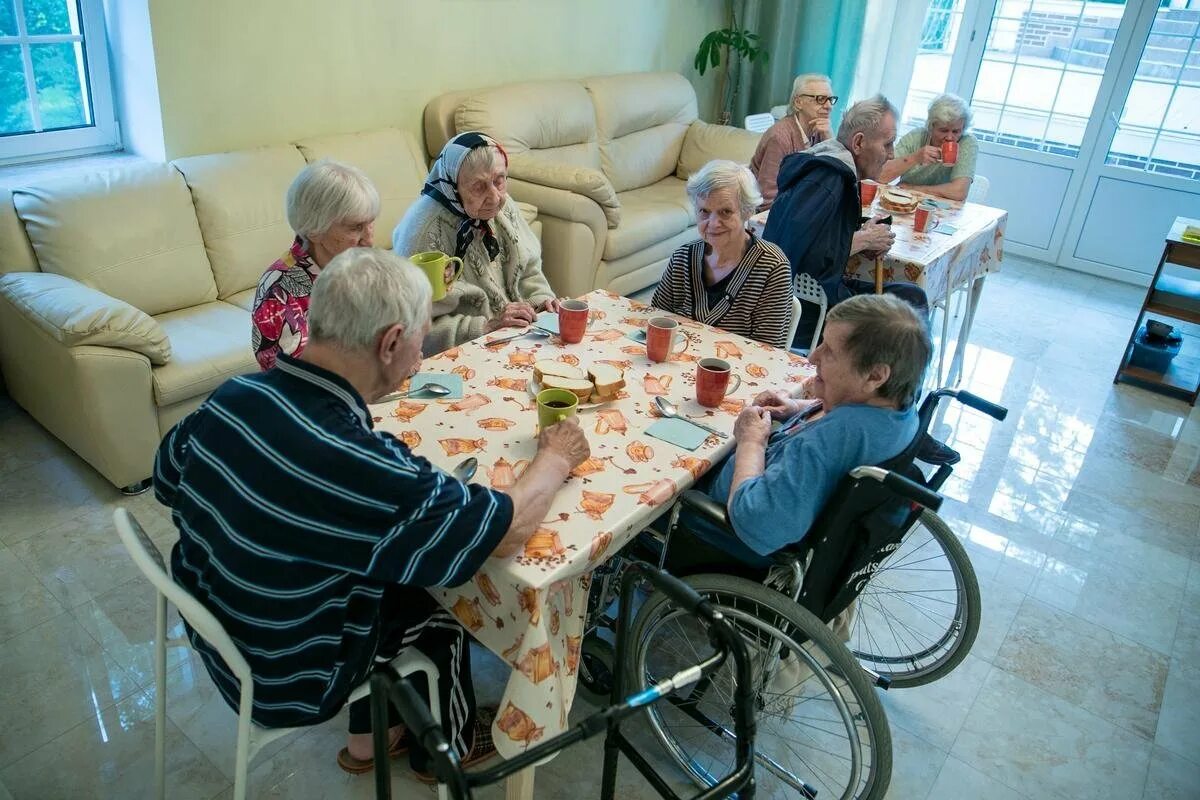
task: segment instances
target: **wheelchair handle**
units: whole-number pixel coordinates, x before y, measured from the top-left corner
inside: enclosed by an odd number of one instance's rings
[[[1008,412],[1006,408],[997,404],[993,403],[970,392],[965,390],[958,390],[956,393],[956,399],[960,402],[970,407],[1001,421],[1005,420]]]
[[[869,478],[882,483],[896,494],[906,499],[919,504],[935,512],[940,508],[943,498],[937,493],[896,472],[873,466],[860,466],[851,470],[849,475],[858,480]]]

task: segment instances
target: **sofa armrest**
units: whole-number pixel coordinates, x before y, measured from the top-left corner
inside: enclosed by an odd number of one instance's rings
[[[685,180],[710,161],[717,159],[726,159],[748,165],[757,147],[761,134],[735,127],[711,124],[697,120],[692,122],[685,136],[676,171],[676,177]]]
[[[561,296],[575,297],[600,287],[599,265],[609,230],[607,222],[600,206],[589,198],[571,191],[510,178],[509,190],[513,198],[536,205],[539,213],[538,221],[541,226],[542,269],[555,292]]]
[[[581,195],[595,202],[601,209],[610,228],[616,228],[620,223],[620,204],[613,186],[606,176],[597,169],[514,159],[509,168],[510,177],[554,189],[558,189]]]
[[[23,317],[67,348],[88,345],[128,350],[145,355],[155,366],[167,363],[171,356],[170,342],[164,329],[153,318],[131,305],[62,275],[37,272],[21,272],[0,276],[0,293]]]

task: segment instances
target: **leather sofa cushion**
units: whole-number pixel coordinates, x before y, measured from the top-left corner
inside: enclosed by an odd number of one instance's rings
[[[163,407],[200,395],[207,395],[227,379],[236,375],[254,372],[259,368],[251,349],[250,316],[247,311],[225,302],[218,301],[160,315],[155,318],[166,332],[170,340],[173,354],[170,362],[153,370],[152,377],[155,405]]]
[[[412,135],[396,128],[385,128],[368,132],[312,138],[295,142],[305,160],[311,163],[322,158],[330,158],[353,165],[363,170],[375,185],[381,200],[380,213],[375,226],[375,244],[379,247],[390,247],[391,233],[419,194],[428,172],[419,148]]]
[[[54,179],[14,190],[14,203],[33,245],[42,271],[67,276],[153,315],[214,301],[218,294],[198,224],[191,196],[181,174],[168,164],[145,164]]]
[[[694,214],[685,192],[685,182],[673,177],[668,177],[650,186],[618,194],[622,209],[622,220],[620,226],[609,230],[603,253],[604,261],[612,261],[649,247],[678,234],[693,225]]]
[[[243,309],[248,312],[252,311],[253,305],[257,290],[257,285],[244,290],[228,297],[223,301]]]
[[[15,306],[25,318],[66,347],[89,345],[110,347],[138,352],[148,357],[153,365],[163,365],[171,359],[171,348],[166,332],[154,319],[125,302],[111,297],[64,276],[45,273],[11,273],[0,278],[0,294]]]
[[[201,231],[215,278],[219,298],[223,299],[256,285],[265,269],[287,250],[295,236],[286,222],[285,196],[287,188],[306,163],[296,147],[285,145],[178,159],[172,163],[182,174],[191,192]]]
[[[686,135],[675,174],[679,178],[685,180],[713,159],[727,159],[748,165],[757,147],[761,135],[742,129],[729,126],[715,125],[698,120],[691,124]]]
[[[0,274],[8,272],[34,272],[39,270],[35,253],[13,205],[12,189],[0,186]]]
[[[492,136],[500,142],[512,159],[596,168],[601,168],[593,106],[587,90],[577,81],[546,81],[514,84],[476,93],[464,101],[455,112],[455,125],[458,132],[477,130]]]
[[[688,127],[698,117],[695,91],[689,82],[678,73],[640,73],[592,78],[584,82],[593,102],[603,171],[618,192],[648,186],[674,173]]]

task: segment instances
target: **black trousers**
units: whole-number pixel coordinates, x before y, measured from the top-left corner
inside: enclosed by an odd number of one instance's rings
[[[390,661],[408,648],[415,648],[431,660],[439,671],[438,699],[443,729],[460,757],[465,756],[472,746],[476,714],[475,695],[471,676],[469,641],[461,625],[425,591],[399,587],[386,590],[381,608],[382,631],[376,661]],[[349,712],[349,733],[354,734],[371,733],[370,701],[368,697],[352,703]],[[410,763],[415,771],[427,772],[428,754],[415,742],[411,742]],[[411,677],[414,686],[427,702],[429,697],[427,684],[422,674]],[[402,723],[397,710],[389,703],[389,726]]]

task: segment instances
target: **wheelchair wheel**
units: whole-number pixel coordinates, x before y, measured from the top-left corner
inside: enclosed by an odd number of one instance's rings
[[[900,688],[923,685],[946,675],[966,657],[976,637],[980,623],[981,605],[978,582],[968,554],[949,527],[934,513],[925,509],[895,550],[885,559],[858,596],[847,645],[864,666],[892,680],[892,686]]]
[[[720,609],[745,637],[754,663],[757,710],[755,748],[756,797],[764,798],[882,798],[887,790],[891,771],[891,739],[885,712],[864,673],[848,651],[815,616],[778,592],[744,579],[720,575],[698,575],[684,581]],[[712,675],[646,708],[651,728],[670,755],[699,787],[710,787],[730,772],[734,763],[733,704],[733,663],[731,657]],[[710,655],[714,651],[702,624],[658,592],[640,610],[631,628],[631,685],[634,690],[645,688]]]
[[[607,707],[611,700],[611,694],[614,677],[613,671],[615,662],[613,645],[597,636],[594,632],[584,637],[581,647],[577,689],[577,696],[581,696],[591,704],[600,708]]]

